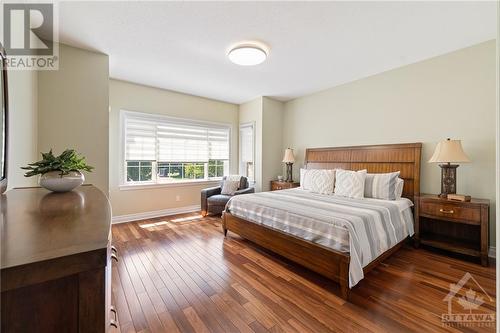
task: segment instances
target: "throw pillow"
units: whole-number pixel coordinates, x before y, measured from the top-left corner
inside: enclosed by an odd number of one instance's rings
[[[337,195],[346,197],[355,198],[364,198],[364,191],[366,174],[367,170],[354,171],[338,169],[336,171],[336,176],[334,193]]]
[[[400,173],[398,170],[397,172],[387,173],[374,174],[368,173],[366,176],[365,185],[364,196],[370,198],[374,198],[388,200],[396,200],[396,187],[397,181]]]
[[[308,169],[303,174],[302,184],[303,189],[309,190],[316,193],[323,194],[332,194],[334,189],[335,177],[335,170],[317,169]]]
[[[400,199],[402,197],[404,185],[404,180],[400,178],[398,178],[396,184],[395,195],[396,199]]]
[[[222,187],[221,194],[228,195],[234,195],[235,193],[238,189],[240,182],[239,180],[225,180]]]

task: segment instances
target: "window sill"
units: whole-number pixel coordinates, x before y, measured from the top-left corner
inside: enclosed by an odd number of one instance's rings
[[[119,185],[119,190],[123,191],[134,190],[138,190],[151,189],[160,188],[181,187],[185,187],[205,185],[211,185],[216,186],[220,184],[220,180],[203,180],[199,181],[178,182],[172,183],[161,183],[139,184],[125,184]]]

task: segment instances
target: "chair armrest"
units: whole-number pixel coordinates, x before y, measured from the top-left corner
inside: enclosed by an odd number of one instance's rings
[[[203,189],[201,191],[202,198],[204,195],[206,199],[207,198],[211,196],[221,194],[221,190],[222,190],[220,186],[216,187],[214,187]]]
[[[246,194],[253,193],[255,192],[255,188],[253,187],[249,187],[245,189],[238,190],[233,194],[235,195]]]
[[[208,212],[208,206],[207,199],[210,197],[221,193],[221,187],[219,186],[217,187],[207,188],[201,190],[201,208],[202,216],[206,216]]]

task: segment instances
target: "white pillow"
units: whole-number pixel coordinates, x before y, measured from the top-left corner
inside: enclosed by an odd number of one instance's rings
[[[353,198],[364,198],[364,189],[367,170],[354,171],[338,169],[336,171],[335,189],[334,192],[336,195]]]
[[[234,180],[225,180],[222,187],[221,194],[228,195],[234,195],[235,193],[238,189],[240,183],[239,179],[238,181]]]
[[[304,178],[305,174],[307,171],[307,169],[301,168],[300,171],[300,184],[301,188],[304,188]]]
[[[308,169],[310,170],[301,169],[301,178],[302,180],[301,187],[306,190],[310,190],[312,192],[323,194],[332,194],[334,189],[335,177],[335,170],[319,169]]]
[[[404,185],[404,180],[400,178],[398,178],[396,184],[395,195],[396,199],[400,199],[402,197]]]
[[[365,184],[364,196],[368,198],[374,198],[388,200],[396,200],[396,190],[397,180],[399,176],[400,172],[398,170],[397,172],[387,173],[379,173],[375,174],[369,173],[366,175]]]

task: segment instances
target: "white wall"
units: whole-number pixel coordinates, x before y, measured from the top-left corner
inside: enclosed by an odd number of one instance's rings
[[[231,152],[230,169],[231,173],[237,173],[238,167],[238,105],[208,99],[116,80],[110,80],[110,104],[111,112],[109,116],[110,130],[109,134],[110,150],[109,160],[110,190],[110,197],[113,209],[113,216],[118,216],[200,205],[200,190],[214,185],[203,184],[184,186],[157,187],[145,189],[120,190],[120,163],[122,163],[120,155],[120,144],[119,113],[122,109],[126,110],[165,115],[182,118],[231,124]]]
[[[27,178],[23,176],[25,172],[19,168],[37,160],[38,160],[37,151],[37,92],[38,88],[37,71],[12,70],[8,72],[9,116],[8,185],[9,189],[16,187],[36,186],[37,182],[37,177],[33,177]]]
[[[255,187],[256,191],[266,191],[270,190],[270,181],[277,178],[277,176],[282,174],[282,166],[281,162],[283,153],[282,146],[282,127],[284,103],[272,99],[268,97],[259,97],[239,106],[239,123],[243,124],[251,122],[255,123]]]
[[[465,193],[476,197],[491,199],[490,243],[495,244],[495,72],[495,41],[491,41],[418,63],[410,65],[290,101],[285,104],[283,143],[283,148],[289,146],[295,149],[297,160],[294,170],[296,180],[307,147],[319,147],[410,142],[423,142],[421,180],[421,192],[426,193],[440,193],[440,168],[436,165],[427,163],[437,142],[446,138],[461,139],[465,151],[473,162],[459,166],[457,187],[458,193]]]
[[[39,71],[38,78],[38,151],[45,152],[52,148],[57,155],[67,148],[74,148],[79,153],[86,157],[87,163],[95,167],[93,173],[86,173],[86,183],[92,183],[108,195],[108,149],[109,127],[108,123],[109,95],[109,73],[108,66],[109,60],[107,55],[92,52],[60,44],[59,65],[59,71]]]

